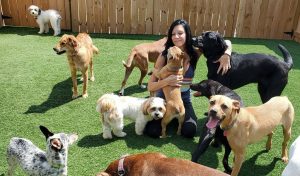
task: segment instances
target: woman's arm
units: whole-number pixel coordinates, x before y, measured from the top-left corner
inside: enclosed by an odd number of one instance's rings
[[[162,80],[158,80],[158,79],[155,75],[155,73],[153,73],[150,78],[148,82],[148,91],[152,92],[155,91],[156,91],[164,87],[169,85],[170,86],[176,86],[180,87],[182,85],[178,84],[182,81],[183,77],[183,76],[174,75],[170,75],[170,76]],[[155,64],[155,68],[154,72],[157,71],[159,71],[165,64],[165,58],[160,54]]]
[[[228,47],[225,52],[224,55],[221,56],[220,59],[215,62],[216,63],[220,63],[219,67],[217,71],[217,75],[222,69],[222,75],[226,74],[229,69],[231,68],[230,61],[231,54],[232,50],[232,45],[230,40],[225,40],[226,43]]]

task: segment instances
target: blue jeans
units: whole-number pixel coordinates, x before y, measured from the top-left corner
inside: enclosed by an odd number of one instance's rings
[[[191,100],[190,95],[190,90],[183,92],[181,92],[181,96],[184,104],[185,110],[185,119],[183,124],[182,127],[181,135],[188,138],[191,138],[195,136],[197,129],[197,118],[194,111]],[[162,135],[161,134],[162,127],[161,126],[161,119],[157,120],[153,120],[148,122],[143,133],[151,137],[157,138]],[[158,97],[165,98],[161,90],[157,94]]]

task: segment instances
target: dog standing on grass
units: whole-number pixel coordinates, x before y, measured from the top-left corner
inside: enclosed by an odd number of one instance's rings
[[[177,135],[181,135],[182,124],[183,124],[185,116],[185,110],[183,102],[181,96],[181,92],[179,87],[170,86],[166,86],[162,88],[166,99],[167,104],[166,105],[166,112],[161,122],[162,129],[162,133],[161,137],[164,138],[166,137],[166,127],[170,122],[172,119],[177,118],[179,123],[177,133]],[[180,51],[182,50],[176,46],[175,46],[168,48],[167,61],[167,65],[166,65],[160,70],[155,70],[154,73],[157,78],[162,79],[163,79],[171,75],[183,75],[184,71],[183,68],[183,64],[185,56],[184,52]]]
[[[120,91],[119,90],[119,95],[124,95],[125,86],[128,79],[134,68],[134,67],[138,67],[139,68],[141,73],[140,78],[138,84],[141,88],[146,88],[146,86],[142,84],[142,82],[148,71],[148,66],[149,62],[155,63],[159,55],[165,48],[165,44],[167,40],[167,37],[165,37],[161,39],[152,43],[145,43],[137,45],[132,49],[129,56],[128,57],[127,62],[123,61],[123,65],[125,68],[125,74]]]
[[[81,71],[82,72],[83,86],[83,92],[82,97],[87,99],[88,95],[87,91],[88,75],[88,67],[90,67],[90,73],[91,75],[90,80],[93,81],[95,80],[93,68],[93,56],[94,54],[98,54],[99,51],[97,47],[93,44],[92,40],[88,34],[84,33],[79,33],[76,37],[72,35],[68,35],[66,34],[61,37],[58,43],[53,49],[57,54],[61,54],[65,52],[67,52],[68,61],[71,73],[72,80],[73,84],[73,93],[72,98],[74,99],[78,97],[77,83],[77,79],[76,75],[77,69]]]
[[[286,163],[288,162],[288,152],[287,145],[291,135],[291,129],[294,118],[294,110],[293,106],[287,97],[279,97],[279,96],[271,98],[268,102],[259,106],[242,108],[240,106],[240,102],[227,97],[223,95],[215,95],[210,98],[209,103],[209,116],[216,126],[220,122],[220,128],[224,130],[224,133],[234,153],[234,164],[231,176],[237,176],[245,158],[246,149],[247,145],[260,141],[263,137],[268,136],[268,139],[266,145],[266,150],[270,150],[272,145],[272,137],[274,129],[279,125],[282,125],[283,129],[283,136],[281,160]]]
[[[78,135],[74,134],[57,133],[55,134],[51,132],[44,126],[40,126],[40,129],[45,136],[47,142],[46,147],[46,151],[41,150],[30,141],[26,139],[20,138],[15,137],[11,139],[7,150],[8,172],[8,176],[12,176],[18,164],[28,175],[35,176],[61,176],[59,175],[67,176],[67,169],[68,149],[69,145],[73,144],[78,138]]]
[[[60,34],[61,32],[61,26],[60,28],[61,19],[62,19],[58,11],[56,10],[51,9],[47,10],[44,11],[37,6],[36,5],[32,5],[28,8],[30,15],[31,15],[35,18],[37,23],[38,23],[40,30],[38,33],[41,34],[45,32],[46,33],[50,32],[49,31],[49,23],[50,23],[54,31],[54,36],[56,36]]]

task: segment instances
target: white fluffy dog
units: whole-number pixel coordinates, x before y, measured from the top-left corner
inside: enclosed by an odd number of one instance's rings
[[[38,33],[41,34],[45,32],[46,33],[50,32],[49,31],[49,21],[54,31],[54,36],[56,36],[60,34],[61,32],[60,24],[61,20],[61,17],[58,11],[50,9],[45,11],[41,10],[38,6],[32,5],[28,8],[28,9],[31,15],[35,18],[37,23],[38,23],[40,30]]]
[[[282,176],[300,176],[300,137],[299,135],[295,141],[294,141],[290,147],[289,154],[289,161],[282,174]]]
[[[166,111],[165,106],[165,100],[161,98],[155,97],[147,98],[149,99],[143,98],[138,98],[127,96],[120,96],[112,94],[105,94],[101,96],[97,102],[96,110],[101,114],[100,116],[102,121],[103,133],[103,139],[111,139],[112,137],[111,130],[115,135],[119,137],[123,137],[127,134],[123,130],[124,125],[123,120],[124,117],[128,117],[135,121],[135,131],[137,135],[142,135],[145,127],[148,121],[155,119],[159,119],[163,117]]]

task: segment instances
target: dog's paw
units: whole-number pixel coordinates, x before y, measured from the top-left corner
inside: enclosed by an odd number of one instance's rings
[[[112,139],[112,134],[107,134],[103,133],[103,135],[102,135],[104,139]]]
[[[115,134],[117,137],[125,137],[127,134],[125,132],[122,132]]]
[[[44,32],[40,31],[39,30],[38,34],[42,34]]]
[[[95,77],[93,75],[90,79],[91,81],[95,81]]]
[[[282,161],[287,164],[288,162],[288,158],[289,157],[285,156],[281,158]]]
[[[73,94],[72,97],[72,99],[76,99],[78,96],[78,94]]]
[[[88,96],[87,92],[86,94],[83,94],[82,96],[83,98],[87,98]]]

